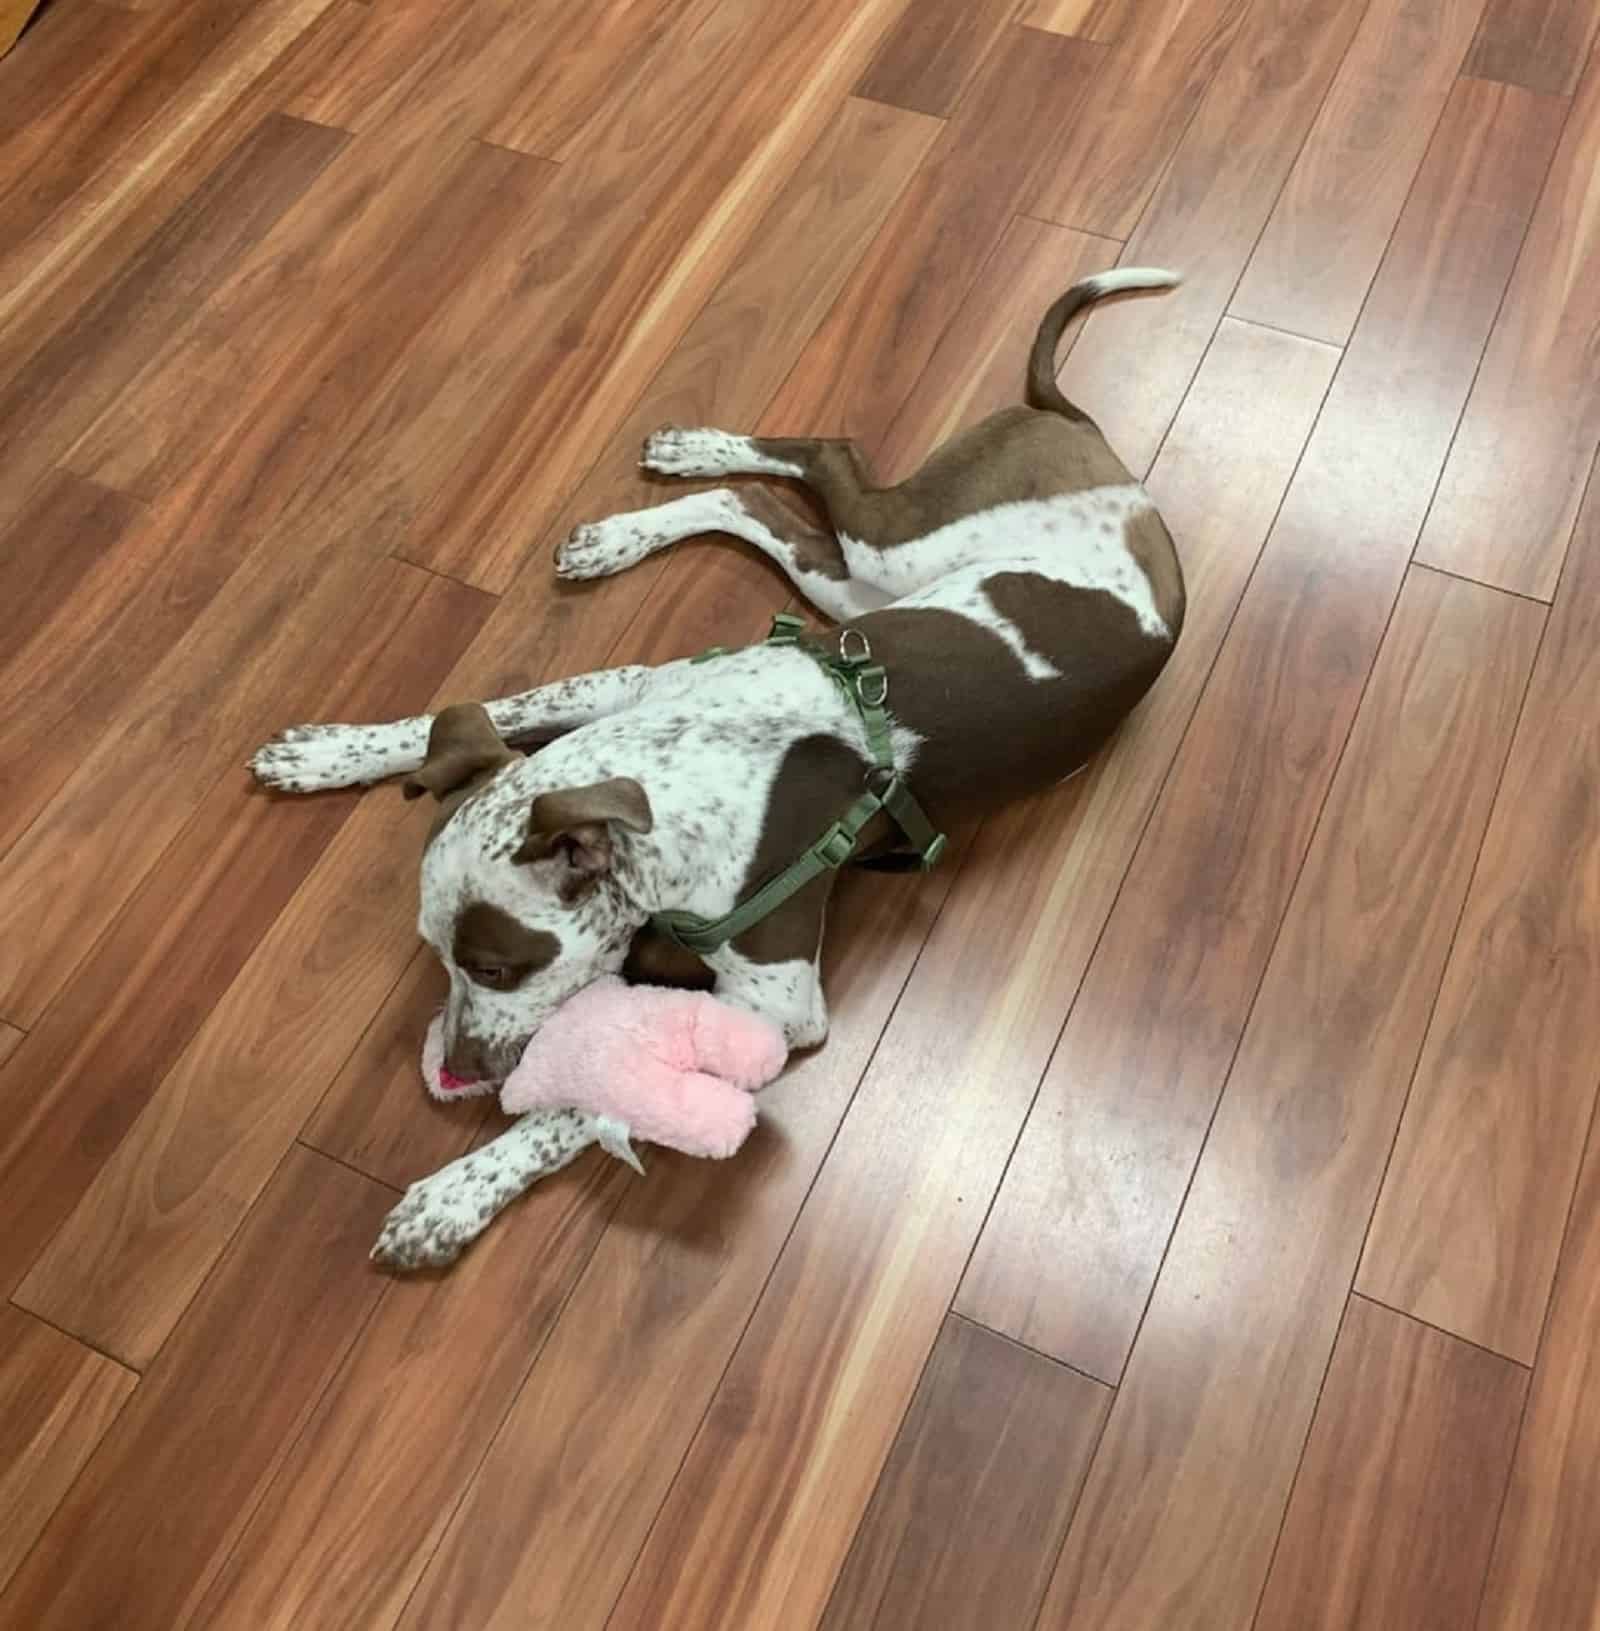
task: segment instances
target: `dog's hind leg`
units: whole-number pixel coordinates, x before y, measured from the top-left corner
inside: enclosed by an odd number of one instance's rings
[[[614,575],[689,537],[720,532],[752,544],[783,569],[799,592],[824,614],[841,623],[888,605],[891,595],[851,577],[838,538],[800,515],[774,494],[760,487],[738,492],[724,488],[694,494],[647,509],[627,512],[577,528],[556,553],[557,573],[567,579],[587,579]]]
[[[380,724],[304,724],[285,730],[255,752],[249,765],[257,781],[273,790],[300,793],[364,785],[416,771],[425,761],[434,716],[423,715]],[[629,708],[639,701],[661,669],[631,666],[576,676],[485,704],[490,721],[503,741],[512,747],[528,747]]]

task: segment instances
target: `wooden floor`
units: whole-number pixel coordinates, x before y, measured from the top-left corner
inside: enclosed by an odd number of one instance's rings
[[[234,0],[52,0],[0,68],[0,597],[13,632],[0,659],[0,1625],[7,1631],[423,1631],[1594,1631],[1600,1601],[1600,493],[1585,497],[1600,430],[1600,7],[1595,0]],[[242,763],[260,737],[303,717],[373,718],[755,635],[788,592],[766,566],[711,540],[585,592],[555,585],[549,549],[576,521],[662,495],[635,470],[638,438],[661,422],[856,436],[893,473],[1020,389],[1024,351],[1045,303],[1077,276],[1121,261],[1181,268],[1180,291],[1099,311],[1065,358],[1062,381],[1151,485],[1187,562],[1191,619],[1160,686],[1087,777],[967,833],[926,880],[848,879],[827,948],[835,1034],[769,1093],[762,1131],[732,1165],[653,1157],[645,1182],[597,1154],[537,1189],[445,1277],[391,1281],[365,1255],[398,1189],[468,1147],[488,1123],[425,1101],[414,1063],[440,980],[414,938],[415,863],[428,817],[390,791],[279,802],[251,792]]]

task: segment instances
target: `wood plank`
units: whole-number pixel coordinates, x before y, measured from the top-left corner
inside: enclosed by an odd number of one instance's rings
[[[1545,600],[1552,596],[1600,435],[1600,389],[1585,359],[1600,311],[1600,74],[1590,72],[1572,112],[1419,545],[1418,560]]]
[[[1591,792],[1600,773],[1600,730],[1592,706],[1600,670],[1600,493],[1586,507],[1530,690],[1498,808],[1486,840],[1362,1266],[1359,1287],[1371,1295],[1525,1363],[1534,1359],[1595,1095],[1593,1060],[1600,1036],[1593,984],[1600,959],[1600,815]]]
[[[458,1105],[444,1104],[426,1094],[420,1075],[421,1042],[428,1024],[446,995],[446,979],[437,958],[427,949],[418,951],[304,1128],[302,1141],[393,1187],[402,1190],[465,1152],[494,1110],[490,1101],[474,1100]]]
[[[1016,8],[1016,0],[932,0],[907,8],[855,89],[857,95],[942,118],[949,117],[972,78],[1000,41]]]
[[[1346,734],[1519,242],[1541,167],[1556,138],[1563,105],[1513,88],[1460,83],[1186,740],[1138,852],[989,1220],[958,1306],[971,1317],[1107,1381],[1120,1374]]]
[[[76,223],[137,182],[139,164],[166,150],[174,135],[217,95],[227,96],[262,69],[257,54],[276,31],[288,27],[297,34],[328,0],[210,0],[205,4],[175,4],[152,17],[135,19],[112,11],[100,20],[120,42],[98,73],[74,76],[70,92],[0,149],[0,202],[9,226],[0,254],[0,284],[11,296],[16,285],[29,282],[75,232]],[[48,152],[48,165],[35,162]]]
[[[303,800],[269,800],[253,792],[241,771],[216,784],[9,1063],[0,1069],[0,1093],[9,1107],[0,1134],[0,1285],[10,1292],[95,1179],[224,992],[358,803],[355,793]],[[387,562],[362,584],[354,617],[346,600],[339,638],[300,660],[306,674],[300,694],[315,711],[417,709],[481,623],[488,609],[477,592]]]
[[[1,72],[7,93],[0,108],[0,153],[16,158],[40,146],[40,123],[89,82],[136,36],[140,25],[121,8],[86,0],[69,7],[53,6],[44,10]]]
[[[1600,1142],[1592,1132],[1569,1227],[1551,1311],[1518,1448],[1478,1626],[1484,1631],[1589,1631],[1600,1614],[1600,1578],[1592,1566],[1600,1501],[1600,1228]]]
[[[1184,277],[1181,286],[1156,298],[1119,302],[1090,316],[1061,373],[1063,390],[1097,420],[1114,449],[1136,475],[1148,470],[1231,296],[1363,10],[1355,0],[1270,0],[1254,6],[1239,27],[1203,101],[1122,257],[1124,264],[1171,267]]]
[[[946,1631],[1032,1624],[1110,1402],[1109,1389],[952,1315],[947,1318],[822,1621],[821,1631],[898,1631],[905,1626],[937,1625]]]
[[[23,654],[10,650],[0,656],[0,675],[14,696],[26,695],[28,634],[48,623],[71,600],[76,585],[116,552],[126,535],[137,527],[142,507],[130,499],[66,473],[56,473],[38,486],[11,523],[0,528],[0,594],[14,617]],[[21,785],[11,785],[16,771],[8,764],[0,775],[0,845],[12,837],[27,818],[12,813],[12,798]]]
[[[535,1358],[630,1175],[621,1165],[596,1154],[541,1184],[446,1276],[393,1282],[349,1363],[334,1380],[196,1615],[196,1624],[273,1631],[339,1624],[389,1626],[398,1617],[464,1488]]]
[[[1435,129],[1483,8],[1483,0],[1378,0],[1366,12],[1228,308],[1234,315],[1342,345],[1347,341]]]
[[[233,152],[267,118],[284,107],[327,53],[336,52],[353,13],[366,11],[356,0],[306,1],[308,16],[291,28],[288,20],[261,7],[257,18],[267,25],[259,38],[241,45],[232,64],[238,71],[199,102],[174,102],[158,122],[157,138],[143,163],[117,170],[113,182],[59,223],[59,231],[34,247],[38,264],[13,287],[0,285],[0,330],[6,337],[0,379],[25,365],[42,344],[78,322],[81,314],[216,167],[218,156]]]
[[[1114,752],[1055,794],[1012,808],[983,827],[954,885],[851,1108],[649,1538],[613,1621],[615,1627],[701,1625],[714,1611],[751,1628],[808,1621],[820,1614],[969,1253],[1031,1095],[1193,702],[1193,691],[1162,683]],[[1194,534],[1213,539],[1224,570],[1242,560],[1241,580],[1287,479],[1300,439],[1284,447],[1275,482],[1232,440],[1212,441],[1215,425],[1245,413],[1277,450],[1280,418],[1297,417],[1304,436],[1332,363],[1325,349],[1276,335],[1270,343],[1299,353],[1283,370],[1305,390],[1296,416],[1288,392],[1258,417],[1261,371],[1220,392],[1224,413],[1195,421],[1194,441],[1207,455],[1176,491],[1175,518],[1186,492],[1262,504],[1253,535],[1237,531],[1245,516],[1223,504],[1195,516]],[[966,1086],[928,1116],[928,1083],[955,1080]],[[1188,661],[1206,656],[1203,624],[1191,649]],[[986,955],[976,967],[969,951],[980,940]]]
[[[1582,0],[1491,0],[1463,71],[1484,79],[1504,81],[1549,94],[1571,96],[1583,72],[1600,22],[1600,12]]]
[[[304,192],[346,141],[342,134],[297,120],[271,115],[221,161],[65,326],[0,387],[0,514],[16,502],[136,377],[145,366],[169,348],[191,312]]]
[[[876,448],[876,463],[881,481],[896,481],[911,473],[928,449],[943,443],[959,427],[1023,400],[1027,360],[1037,321],[1062,292],[1080,279],[1113,265],[1119,246],[1108,240],[1077,233],[1019,216],[1008,223],[973,287],[935,349],[915,389]]]
[[[0,1305],[0,1593],[21,1563],[136,1386],[138,1376],[9,1305]]]
[[[879,436],[910,393],[1014,212],[1035,165],[1041,162],[1037,133],[1046,119],[1070,123],[1104,52],[1086,43],[1014,28],[1008,33],[862,261],[765,418],[773,433],[865,437],[870,429]]]
[[[1473,1624],[1516,1441],[1528,1376],[1521,1367],[1357,1297],[1350,1298],[1253,1631],[1352,1631],[1364,1625],[1450,1631]]]
[[[1178,1601],[1191,1631],[1225,1631],[1248,1622],[1259,1595],[1444,961],[1543,624],[1536,606],[1421,570],[1408,577],[1268,969],[1038,1622],[1040,1630],[1161,1624]]]
[[[582,148],[558,173],[538,222],[518,248],[511,304],[440,315],[415,358],[420,366],[435,365],[428,404],[384,440],[380,479],[410,492],[425,487],[402,551],[407,559],[499,592],[582,476],[640,382],[659,367],[746,245],[768,202],[837,113],[843,96],[898,13],[904,0],[821,0],[777,13],[753,0],[723,0],[712,19],[674,59],[674,71],[643,76],[640,95],[604,142]],[[589,252],[574,257],[573,242],[586,240]]]
[[[1065,141],[1052,144],[1051,162],[1040,170],[1029,196],[1026,212],[1066,226],[1123,240],[1131,235],[1158,181],[1220,65],[1224,62],[1251,7],[1241,0],[1156,0],[1133,9],[1080,111],[1066,123]]]
[[[343,443],[377,407],[383,381],[411,341],[503,235],[525,229],[554,175],[549,166],[503,150],[472,143],[441,157],[424,129],[397,146],[356,144],[326,168],[302,201],[209,298],[162,357],[96,422],[63,462],[105,485],[153,499],[193,481],[228,495],[225,523],[248,533],[293,514],[291,500],[305,502],[315,477],[335,463]],[[318,290],[339,287],[342,299],[330,304]]]
[[[0,1065],[2,1065],[25,1037],[25,1033],[0,1021]]]
[[[582,31],[562,28],[546,47],[519,81],[516,95],[485,127],[485,139],[563,163],[626,114],[630,103],[641,94],[641,77],[662,71],[672,55],[695,49],[692,42],[706,14],[705,4],[690,0],[606,0],[589,9]]]
[[[1017,20],[1038,29],[1075,36],[1105,44],[1116,43],[1133,12],[1134,0],[1026,0]]]
[[[114,1624],[118,1631],[169,1631],[195,1623],[195,1607],[377,1302],[384,1282],[372,1273],[365,1254],[393,1193],[311,1152],[292,1148],[244,1230],[56,1513],[0,1603],[5,1623],[40,1631]]]

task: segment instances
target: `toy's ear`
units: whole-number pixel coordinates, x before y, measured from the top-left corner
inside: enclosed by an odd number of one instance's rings
[[[611,868],[615,827],[646,834],[653,828],[653,813],[646,793],[638,782],[628,778],[615,778],[586,786],[539,795],[531,804],[526,838],[512,859],[523,864],[555,858],[567,869],[576,884],[592,881]]]
[[[429,792],[441,802],[482,776],[515,761],[519,756],[507,747],[494,728],[484,707],[478,703],[465,703],[448,706],[436,716],[431,727],[425,763],[403,783],[403,795],[410,800]]]

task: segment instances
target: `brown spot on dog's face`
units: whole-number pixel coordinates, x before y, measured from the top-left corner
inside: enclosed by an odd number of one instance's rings
[[[545,930],[526,927],[500,908],[482,901],[467,906],[457,918],[451,958],[458,969],[475,983],[493,991],[515,990],[534,974],[554,963],[561,950],[560,938]]]

